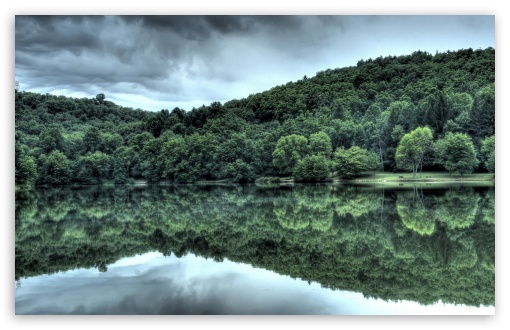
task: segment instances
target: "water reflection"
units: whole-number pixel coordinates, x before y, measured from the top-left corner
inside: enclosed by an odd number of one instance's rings
[[[494,308],[479,308],[464,306],[448,306],[441,303],[425,306],[412,302],[388,302],[381,300],[364,298],[361,293],[350,292],[321,288],[318,283],[310,283],[277,274],[273,272],[225,260],[221,263],[188,254],[180,258],[174,256],[166,257],[159,253],[150,252],[143,255],[122,259],[111,265],[107,273],[100,273],[92,269],[83,269],[47,276],[32,277],[24,281],[16,293],[16,314],[58,314],[117,315],[138,314],[199,315],[209,314],[268,315],[367,314],[371,315],[408,314],[418,314],[481,315],[494,314]]]
[[[98,281],[87,289],[103,291],[101,281],[116,280],[113,264],[123,258],[156,250],[176,260],[191,253],[207,258],[216,265],[226,265],[215,261],[229,260],[320,285],[324,288],[357,292],[364,296],[390,301],[409,300],[425,306],[441,302],[474,306],[494,306],[494,188],[456,187],[438,190],[415,189],[407,190],[388,190],[354,187],[300,185],[286,188],[261,188],[254,186],[212,187],[185,186],[167,187],[100,187],[45,189],[16,193],[16,278],[18,285],[16,303],[17,313],[22,313],[25,296],[21,295],[31,277],[79,269],[93,268]],[[100,309],[107,314],[140,314],[169,313],[162,309],[164,304],[144,309],[129,308],[129,300],[121,310]],[[203,306],[190,312],[173,308],[174,313],[256,314],[256,307],[248,304],[244,312],[236,309],[208,310]],[[144,295],[157,287],[151,275],[163,271],[154,269],[145,273],[145,287],[137,295]],[[100,299],[81,313],[98,313],[99,306],[109,301],[106,296]],[[283,314],[313,314],[322,312],[304,308],[294,312],[275,309]],[[181,275],[174,274],[159,285],[171,286]],[[211,279],[206,279],[207,286],[222,287]],[[69,286],[80,286],[71,276]],[[48,311],[42,307],[31,312],[44,313]],[[80,313],[78,309],[61,313]],[[290,300],[297,299],[286,292]],[[198,288],[204,283],[194,282]],[[202,306],[196,302],[190,305]]]

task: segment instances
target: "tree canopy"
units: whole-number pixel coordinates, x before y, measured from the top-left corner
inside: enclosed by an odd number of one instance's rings
[[[448,172],[459,172],[461,175],[465,173],[472,173],[477,166],[479,162],[477,158],[475,149],[470,136],[463,133],[447,133],[444,139],[437,141],[436,148],[437,157],[441,163]]]
[[[428,152],[432,150],[433,140],[432,132],[429,127],[418,127],[409,133],[404,135],[400,141],[396,151],[395,159],[397,163],[397,167],[405,169],[411,169],[413,173],[413,177],[416,177],[417,170],[422,168],[425,157]]]

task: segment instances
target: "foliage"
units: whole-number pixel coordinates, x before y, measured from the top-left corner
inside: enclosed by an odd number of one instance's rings
[[[414,179],[418,170],[422,168],[425,157],[428,152],[432,150],[433,144],[432,146],[433,140],[432,133],[429,127],[418,127],[410,133],[404,135],[400,141],[396,151],[395,159],[397,163],[397,167],[404,169],[411,169],[413,173]]]
[[[294,178],[298,181],[314,182],[323,181],[329,178],[331,173],[329,161],[324,155],[318,154],[314,154],[303,157],[305,158],[299,160],[294,170]]]
[[[494,83],[483,87],[475,94],[473,107],[471,115],[470,132],[472,136],[480,139],[486,137],[491,136],[495,134],[495,86]]]
[[[482,142],[481,153],[481,158],[483,162],[484,167],[491,173],[495,173],[495,137],[494,135],[484,139]]]
[[[435,147],[436,157],[448,172],[459,172],[461,175],[465,173],[471,173],[478,165],[478,161],[472,140],[467,134],[461,133],[447,133],[444,139],[442,139],[437,142]]]
[[[309,140],[309,153],[317,155],[321,155],[328,159],[331,157],[332,150],[331,139],[326,133],[322,132],[317,132],[319,133],[314,133],[310,135]]]
[[[291,174],[301,158],[307,153],[308,140],[303,136],[295,134],[293,134],[286,136],[282,137],[279,139],[273,152],[273,164],[280,169],[281,174]]]
[[[34,184],[37,177],[37,167],[35,162],[33,158],[29,156],[22,156],[19,160],[15,169],[15,182],[22,186],[30,186]]]
[[[357,146],[354,146],[348,149],[339,148],[334,152],[333,168],[337,173],[338,176],[345,178],[349,178],[359,174],[360,173],[366,171],[374,170],[378,168],[380,163],[376,154],[368,151]]]
[[[44,184],[57,185],[61,185],[69,183],[71,176],[71,162],[67,158],[60,150],[54,150],[47,156],[41,154],[40,161],[42,164],[41,169],[38,180]]]

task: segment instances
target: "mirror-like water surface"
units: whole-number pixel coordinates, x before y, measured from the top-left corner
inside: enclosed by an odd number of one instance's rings
[[[296,185],[292,187],[263,188],[249,185],[226,187],[181,186],[171,187],[91,187],[42,189],[16,193],[16,314],[491,314],[495,314],[494,213],[494,187],[451,187],[439,189],[382,189],[325,185]]]

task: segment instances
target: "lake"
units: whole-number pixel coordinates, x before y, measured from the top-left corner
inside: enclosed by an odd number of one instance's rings
[[[495,186],[432,185],[392,187],[296,184],[287,186],[266,186],[248,185],[102,186],[47,188],[16,192],[15,235],[15,314],[144,314],[341,315],[495,315]]]

